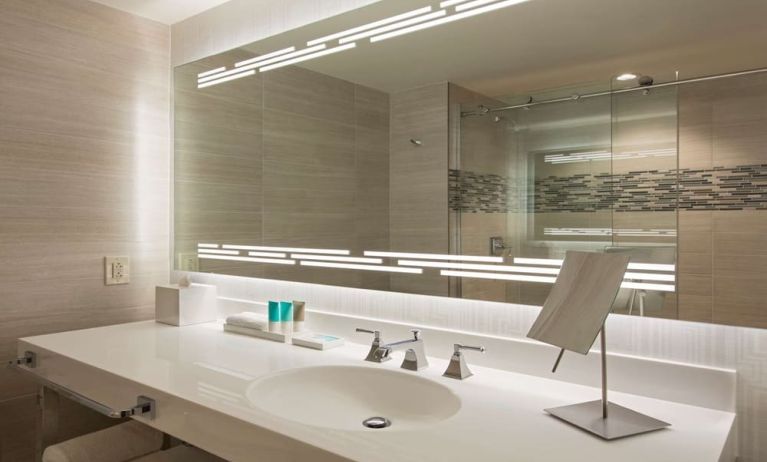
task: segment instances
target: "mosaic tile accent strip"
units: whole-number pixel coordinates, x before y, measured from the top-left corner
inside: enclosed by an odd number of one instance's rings
[[[552,212],[591,212],[607,210],[622,212],[690,210],[767,210],[767,163],[732,167],[716,167],[712,169],[649,170],[617,174],[602,173],[596,174],[582,174],[565,177],[553,176],[535,179],[534,190],[528,193],[529,212],[541,213]],[[466,171],[450,170],[449,195],[451,210],[469,213],[502,213],[518,211],[519,203],[517,192],[510,179],[498,175],[480,174]]]

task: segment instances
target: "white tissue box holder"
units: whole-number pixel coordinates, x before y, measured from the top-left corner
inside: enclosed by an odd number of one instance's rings
[[[216,286],[203,284],[192,284],[188,287],[182,287],[178,285],[156,286],[155,311],[156,322],[177,326],[184,326],[216,321],[218,316],[217,303],[217,291]]]

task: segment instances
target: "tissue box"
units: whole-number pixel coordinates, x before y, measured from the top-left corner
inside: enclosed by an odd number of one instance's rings
[[[188,287],[181,287],[177,285],[157,286],[155,303],[156,313],[156,322],[178,326],[182,326],[210,322],[217,320],[217,293],[216,286],[201,284],[192,284]]]

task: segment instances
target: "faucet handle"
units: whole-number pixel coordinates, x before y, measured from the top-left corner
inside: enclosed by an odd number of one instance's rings
[[[414,340],[419,340],[420,338],[421,330],[419,329],[412,329],[409,331],[413,334]]]
[[[381,337],[381,331],[375,330],[371,330],[360,328],[356,328],[356,332],[363,333],[373,334],[374,336],[374,340],[376,341],[380,341]]]
[[[388,356],[382,357],[377,357],[377,352],[382,343],[381,336],[381,332],[377,330],[371,330],[360,328],[356,328],[356,332],[372,334],[375,336],[371,344],[370,350],[365,358],[365,361],[380,363],[392,359]]]
[[[485,347],[483,346],[469,346],[461,344],[454,344],[454,354],[460,353],[463,350],[468,350],[477,351],[481,353],[485,353]]]
[[[483,346],[470,346],[459,344],[454,344],[454,352],[450,360],[448,367],[442,376],[461,380],[465,379],[473,375],[466,362],[462,350],[469,350],[484,353],[485,349]]]

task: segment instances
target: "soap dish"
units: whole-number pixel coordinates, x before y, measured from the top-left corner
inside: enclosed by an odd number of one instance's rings
[[[224,331],[244,335],[255,337],[282,343],[287,343],[290,337],[284,334],[264,331],[240,326],[224,323]]]

